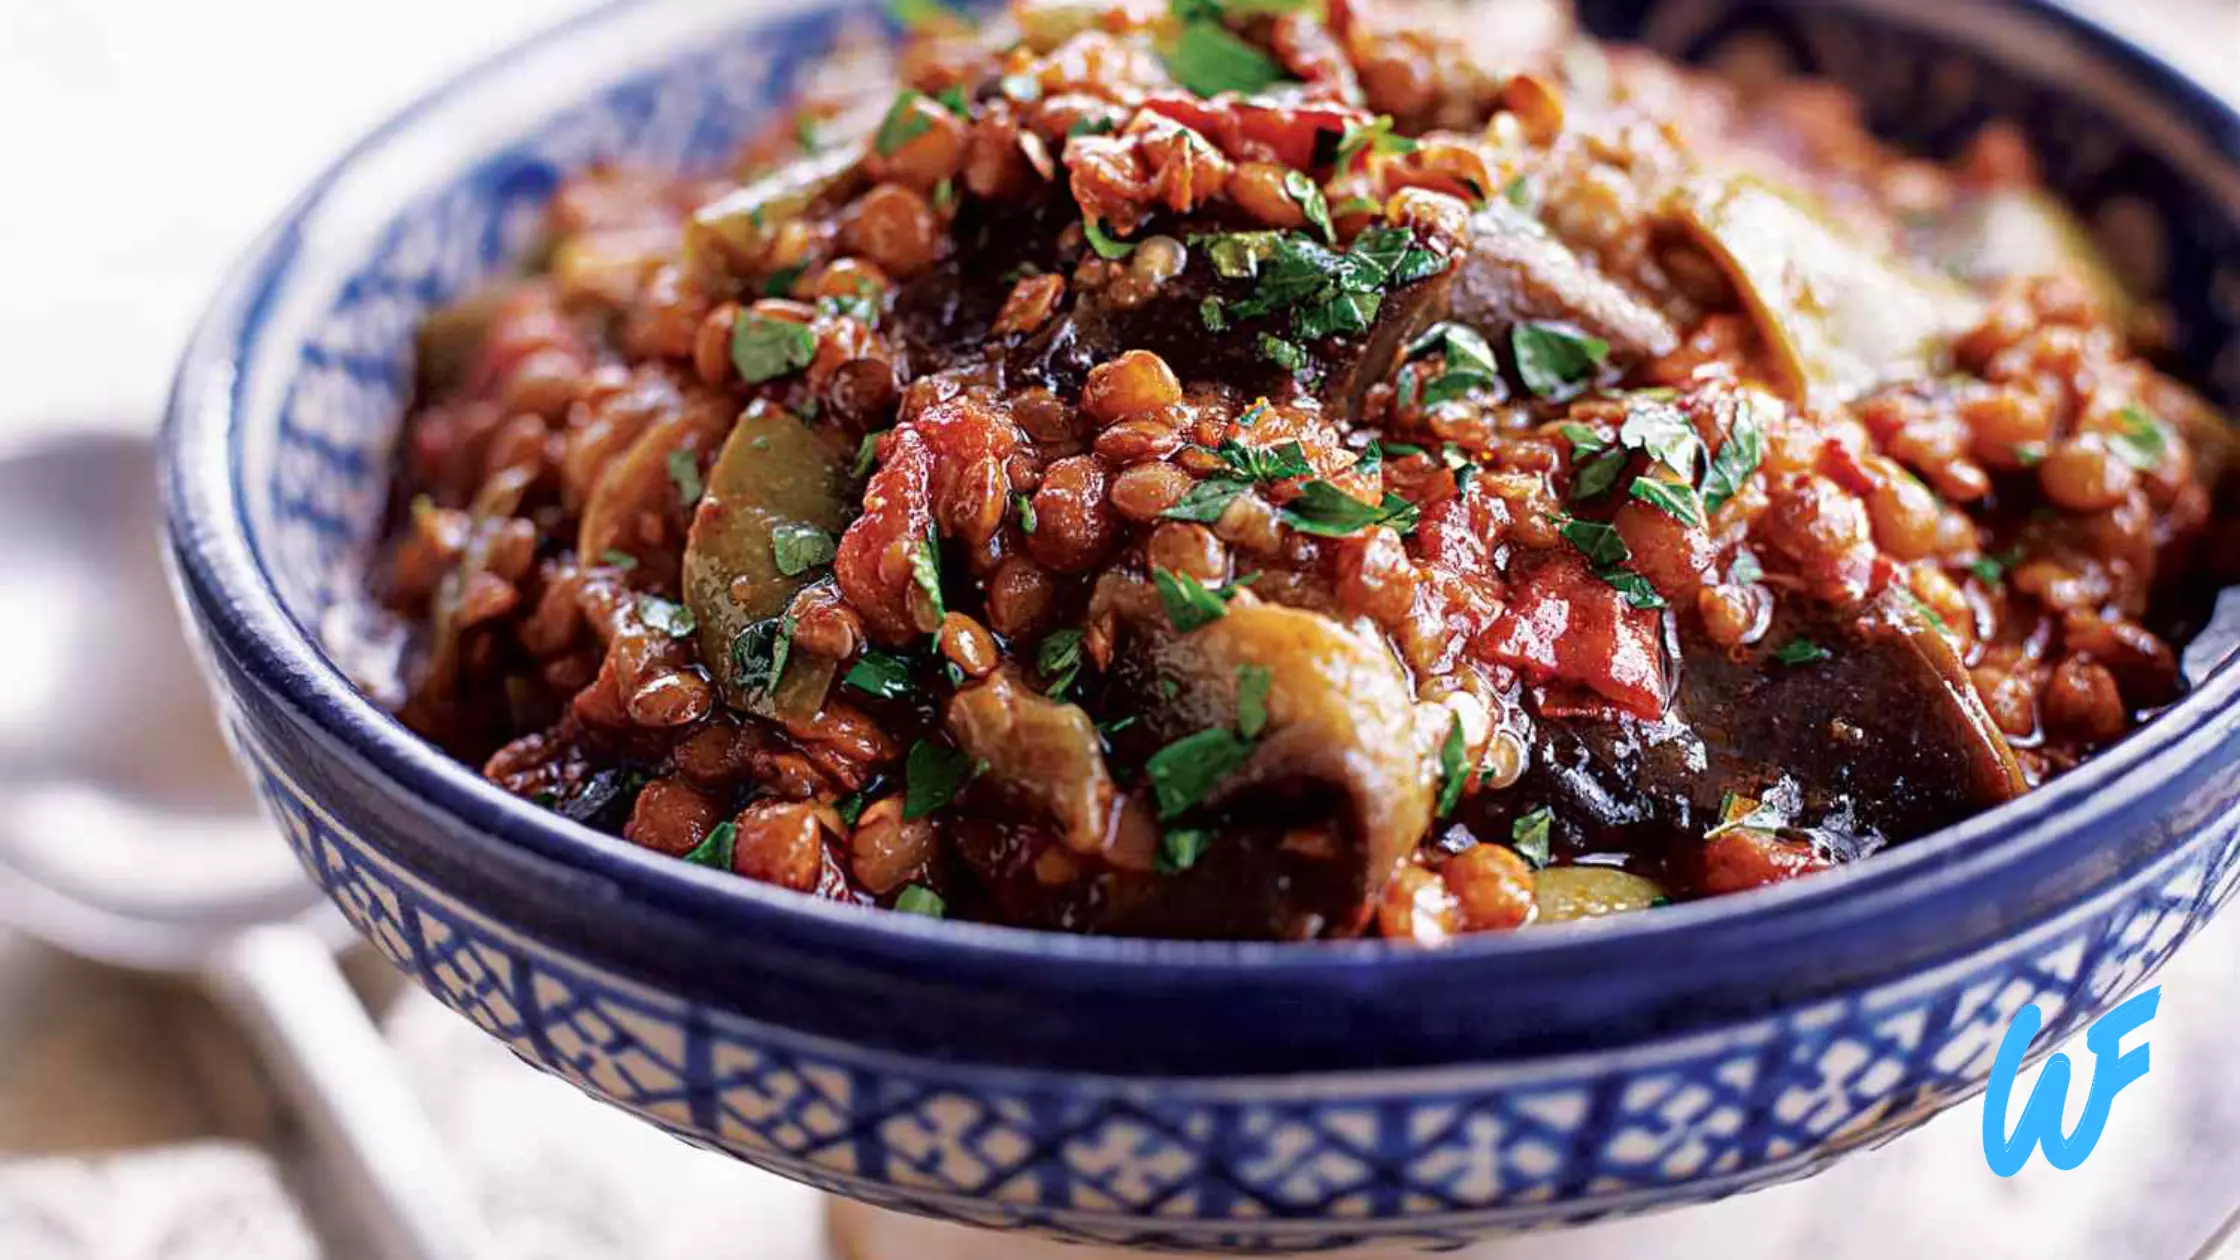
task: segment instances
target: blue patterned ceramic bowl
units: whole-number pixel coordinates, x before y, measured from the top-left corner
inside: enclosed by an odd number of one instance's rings
[[[692,1142],[844,1194],[916,1212],[1079,1239],[1244,1252],[1329,1249],[1359,1242],[1448,1245],[1488,1233],[1698,1200],[1809,1173],[1848,1151],[1889,1139],[1980,1088],[2009,1015],[2035,1001],[2064,1035],[2140,984],[2233,889],[2240,846],[2240,673],[2228,671],[2115,751],[2029,798],[1893,854],[1787,887],[1580,928],[1474,938],[1437,953],[1361,944],[1275,947],[1078,939],[863,911],[797,897],[649,854],[509,798],[415,739],[361,696],[342,671],[406,390],[412,330],[424,311],[476,287],[526,250],[560,173],[606,157],[673,165],[714,161],[828,43],[839,15],[800,7],[733,14],[677,3],[602,10],[466,76],[369,138],[306,193],[229,281],[187,354],[168,421],[166,495],[179,576],[243,761],[310,872],[386,956],[527,1060]],[[2240,394],[2240,118],[2156,61],[2048,4],[1589,0],[1594,26],[1690,56],[1775,54],[1848,81],[1888,132],[1931,151],[1948,149],[1993,114],[2031,127],[2057,184],[2178,315],[2178,358],[2230,409]]]

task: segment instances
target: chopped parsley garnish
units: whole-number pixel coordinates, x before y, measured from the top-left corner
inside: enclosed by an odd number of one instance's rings
[[[1263,332],[1256,342],[1261,357],[1290,372],[1296,373],[1304,369],[1308,363],[1305,351],[1296,344]]]
[[[600,560],[602,564],[626,572],[633,571],[640,563],[635,556],[615,549],[609,549],[601,553]]]
[[[977,770],[971,757],[964,750],[920,739],[913,746],[906,760],[904,818],[908,821],[926,817],[950,804],[958,792],[976,776]]]
[[[927,597],[936,616],[944,616],[947,612],[942,587],[937,538],[930,533],[914,545],[910,553],[911,574],[916,585]]]
[[[1546,323],[1523,323],[1513,327],[1511,340],[1521,380],[1534,395],[1552,401],[1567,401],[1579,394],[1610,354],[1610,345],[1601,339]]]
[[[1576,502],[1596,497],[1610,489],[1622,474],[1631,456],[1623,449],[1611,449],[1598,454],[1578,469],[1572,483],[1570,497]]]
[[[713,827],[698,845],[683,855],[683,861],[712,869],[730,872],[733,866],[737,829],[734,822],[726,820]]]
[[[1718,451],[1711,459],[1702,487],[1702,501],[1707,512],[1714,512],[1737,493],[1763,460],[1764,433],[1752,409],[1736,417]]]
[[[651,595],[640,595],[636,609],[639,620],[651,628],[674,638],[690,637],[697,630],[697,620],[692,610],[687,606]]]
[[[1571,444],[1574,458],[1592,454],[1603,449],[1607,444],[1606,440],[1595,430],[1583,424],[1567,421],[1557,425],[1557,431]]]
[[[960,13],[937,0],[888,0],[887,8],[891,15],[908,30],[915,31],[945,27],[964,29],[968,24],[967,19]]]
[[[1213,452],[1230,470],[1248,481],[1270,482],[1314,475],[1301,443],[1294,440],[1274,447],[1250,447],[1233,439],[1226,439]]]
[[[1037,532],[1039,527],[1038,512],[1030,495],[1015,492],[1012,496],[1012,504],[1023,534],[1031,536]]]
[[[1954,636],[1954,632],[1942,616],[1908,587],[1898,584],[1895,588],[1900,597],[1918,614],[1940,633],[1950,637]]]
[[[961,117],[969,118],[970,102],[962,86],[952,85],[938,92],[934,99],[950,112]]]
[[[1775,660],[1786,666],[1798,666],[1815,663],[1831,659],[1833,655],[1831,650],[1805,637],[1795,637],[1778,646],[1772,654]]]
[[[1336,231],[1331,221],[1329,207],[1324,193],[1311,177],[1302,171],[1292,170],[1286,172],[1283,183],[1286,194],[1299,205],[1308,223],[1319,230],[1327,243],[1336,244]]]
[[[782,377],[807,366],[815,357],[817,342],[814,332],[804,324],[746,313],[735,322],[730,350],[732,361],[744,380],[750,383],[761,383]]]
[[[1513,820],[1510,833],[1512,848],[1536,870],[1545,868],[1551,859],[1550,836],[1553,812],[1544,804]]]
[[[1764,572],[1761,564],[1755,555],[1747,551],[1740,551],[1729,569],[1729,582],[1737,584],[1749,584],[1758,582],[1763,578]]]
[[[1334,156],[1334,164],[1341,169],[1350,165],[1362,153],[1398,155],[1415,151],[1420,145],[1415,139],[1394,133],[1394,120],[1389,115],[1380,115],[1368,123],[1348,123],[1338,144]]]
[[[1067,131],[1067,137],[1100,135],[1112,132],[1118,128],[1114,119],[1101,117],[1082,117],[1070,125]]]
[[[671,450],[666,459],[667,475],[676,489],[681,506],[690,509],[697,505],[704,493],[704,487],[694,453],[685,449]]]
[[[1202,18],[1186,21],[1178,33],[1160,46],[1159,53],[1170,75],[1187,90],[1200,97],[1212,97],[1227,91],[1251,96],[1283,80],[1281,68],[1261,50],[1227,30],[1218,21]]]
[[[1210,331],[1217,332],[1226,331],[1228,327],[1224,303],[1220,297],[1209,295],[1201,301],[1199,311],[1202,323]]]
[[[1372,438],[1359,454],[1352,470],[1363,475],[1380,470],[1384,459],[1384,448],[1379,440]]]
[[[1362,233],[1349,250],[1333,250],[1303,233],[1259,231],[1191,237],[1190,245],[1204,248],[1218,275],[1227,280],[1255,280],[1251,295],[1226,301],[1223,318],[1235,320],[1285,313],[1296,338],[1311,340],[1327,336],[1365,333],[1371,328],[1386,290],[1419,281],[1444,270],[1448,264],[1443,256],[1421,247],[1406,229],[1378,226]]]
[[[1221,619],[1228,611],[1224,596],[1208,589],[1193,576],[1163,568],[1155,568],[1153,577],[1170,622],[1179,633],[1189,633]]]
[[[795,285],[806,270],[805,265],[793,265],[773,270],[765,279],[761,287],[763,295],[771,297],[785,297],[790,295]]]
[[[819,148],[819,137],[817,131],[818,120],[809,114],[803,113],[796,115],[794,122],[794,133],[798,145],[804,152],[813,153]]]
[[[1420,514],[1418,506],[1389,491],[1380,504],[1371,505],[1353,497],[1329,482],[1317,480],[1304,483],[1299,496],[1281,509],[1279,515],[1283,522],[1302,532],[1328,537],[1349,536],[1375,526],[1387,525],[1403,535],[1413,529]]]
[[[2048,447],[2040,441],[2015,445],[2012,452],[2018,464],[2025,469],[2035,468],[2044,462],[2048,454]]]
[[[866,648],[844,676],[844,683],[878,699],[893,700],[908,698],[914,690],[909,662],[902,657],[874,648]]]
[[[1560,526],[1559,533],[1583,555],[1591,566],[1601,568],[1621,564],[1631,558],[1631,552],[1615,528],[1608,524],[1571,518]]]
[[[1214,834],[1210,828],[1177,828],[1164,832],[1156,862],[1159,872],[1171,874],[1187,871],[1196,864],[1213,842]]]
[[[1518,174],[1511,179],[1504,189],[1504,198],[1512,207],[1529,211],[1533,209],[1534,200],[1529,181],[1523,174]]]
[[[1162,820],[1170,820],[1195,806],[1221,779],[1247,759],[1253,747],[1250,742],[1228,728],[1213,727],[1182,738],[1161,748],[1147,760],[1145,768]]]
[[[731,646],[733,676],[738,689],[752,696],[765,697],[774,694],[790,655],[793,626],[790,616],[775,616],[749,625],[736,636]]]
[[[931,201],[937,211],[946,211],[956,206],[958,197],[954,179],[945,177],[935,184]]]
[[[1655,610],[1667,607],[1667,602],[1641,574],[1621,567],[1608,567],[1595,572],[1598,578],[1615,589],[1629,606],[1643,610]]]
[[[2142,408],[2134,405],[2125,407],[2119,415],[2120,430],[2108,439],[2110,447],[2120,460],[2139,471],[2148,472],[2158,468],[2168,451],[2168,435],[2160,421]]]
[[[1217,522],[1234,499],[1248,488],[1247,482],[1227,477],[1212,477],[1198,482],[1174,504],[1161,513],[1161,518],[1208,524]]]
[[[2020,563],[2023,557],[2022,549],[2018,546],[1999,553],[1980,555],[1966,566],[1974,575],[1986,584],[1998,584],[2010,570]]]
[[[1257,739],[1264,730],[1268,721],[1267,698],[1272,680],[1271,672],[1263,666],[1249,664],[1238,667],[1237,686],[1238,732],[1246,739]]]
[[[1467,396],[1474,391],[1497,389],[1500,383],[1499,368],[1492,350],[1479,333],[1463,324],[1448,322],[1435,325],[1409,347],[1411,358],[1438,350],[1443,353],[1445,371],[1422,388],[1419,404],[1426,408]]]
[[[1459,803],[1463,793],[1474,773],[1468,759],[1466,739],[1461,720],[1458,716],[1453,718],[1441,745],[1439,756],[1441,787],[1437,802],[1437,816],[1442,819],[1450,816]]]
[[[1685,526],[1701,529],[1705,523],[1702,506],[1693,490],[1682,484],[1645,476],[1636,478],[1629,487],[1629,496],[1648,504]]]
[[[772,548],[777,569],[783,576],[796,576],[832,562],[836,553],[836,542],[830,533],[814,525],[790,522],[775,526],[772,531]]]
[[[1137,248],[1135,243],[1122,241],[1112,237],[1095,218],[1084,218],[1083,223],[1084,236],[1094,252],[1100,257],[1109,261],[1115,261],[1129,256]]]
[[[1749,797],[1730,792],[1723,794],[1720,809],[1721,821],[1703,835],[1707,840],[1731,831],[1746,829],[1773,832],[1787,826],[1788,820],[1779,809]]]
[[[1036,658],[1037,669],[1046,681],[1046,694],[1062,700],[1076,681],[1083,664],[1084,630],[1077,628],[1068,628],[1054,631],[1044,638],[1038,648]]]
[[[913,884],[907,887],[898,895],[893,907],[896,911],[937,919],[945,918],[947,910],[946,902],[938,893],[922,885]]]
[[[931,128],[931,121],[925,116],[922,106],[930,106],[934,103],[917,91],[906,89],[899,92],[875,131],[873,143],[875,151],[881,156],[890,156]]]
[[[1628,448],[1643,451],[1685,479],[1692,481],[1696,456],[1701,444],[1685,415],[1669,404],[1653,400],[1636,399],[1631,404],[1619,434],[1621,443]]]

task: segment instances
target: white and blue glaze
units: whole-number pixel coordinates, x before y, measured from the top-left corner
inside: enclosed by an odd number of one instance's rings
[[[2240,880],[2240,674],[2228,671],[2115,751],[2022,801],[1897,852],[1787,887],[1595,925],[1479,938],[1434,953],[1365,942],[1314,947],[1133,942],[1042,935],[822,904],[661,858],[510,799],[416,740],[365,700],[305,631],[339,644],[360,605],[360,562],[378,524],[416,319],[522,256],[560,173],[599,159],[710,164],[769,109],[837,28],[830,10],[738,16],[677,3],[602,10],[460,80],[365,142],[297,203],[228,283],[185,359],[168,421],[166,483],[177,571],[244,763],[309,870],[385,955],[529,1061],[686,1139],[847,1195],[968,1222],[1145,1246],[1247,1252],[1326,1250],[1370,1241],[1447,1247],[1496,1230],[1556,1224],[1703,1199],[1807,1174],[1847,1151],[1889,1139],[1980,1088],[2009,1015],[2035,1001],[2055,1038],[2080,1027],[2150,975]],[[2240,118],[2159,63],[2050,5],[1887,0],[1791,4],[1586,0],[1596,29],[1702,59],[1743,42],[1852,83],[1879,127],[1928,151],[1948,151],[1994,114],[2031,128],[2055,185],[2102,225],[2177,315],[2177,362],[2229,409],[2240,399]]]

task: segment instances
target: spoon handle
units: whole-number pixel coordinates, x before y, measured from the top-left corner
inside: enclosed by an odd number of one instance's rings
[[[356,1243],[382,1260],[482,1260],[489,1255],[467,1196],[467,1187],[375,1024],[344,978],[326,944],[300,926],[260,926],[240,933],[209,964],[209,979],[256,1040],[273,1075],[341,1176]]]

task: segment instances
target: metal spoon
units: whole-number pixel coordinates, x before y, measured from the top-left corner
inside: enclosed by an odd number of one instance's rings
[[[74,954],[126,968],[198,975],[238,1016],[331,1164],[348,1218],[342,1243],[391,1260],[450,1260],[486,1256],[459,1178],[374,1024],[334,963],[350,932],[296,866],[228,760],[160,567],[153,453],[138,435],[86,435],[47,442],[0,460],[0,730],[0,921]]]

